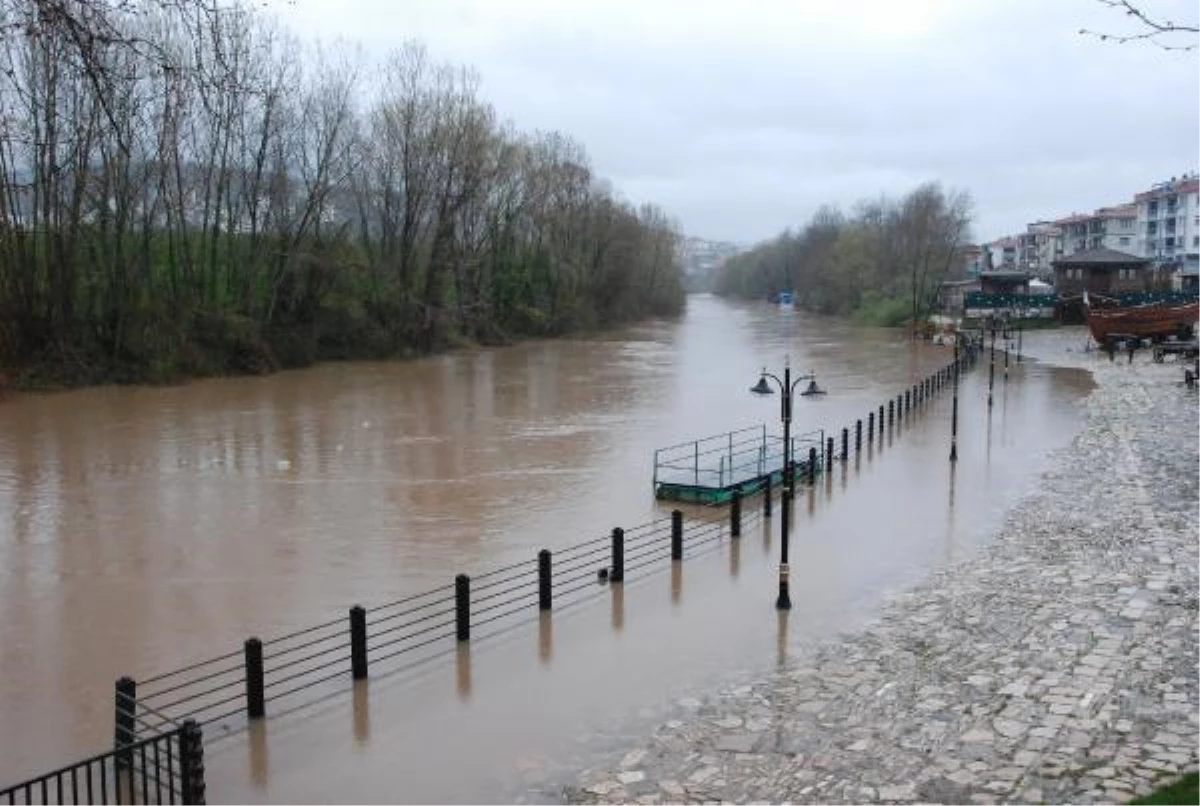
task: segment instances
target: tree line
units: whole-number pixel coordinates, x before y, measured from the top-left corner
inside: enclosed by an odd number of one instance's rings
[[[407,42],[370,70],[351,49],[302,45],[255,8],[204,0],[0,0],[0,366],[16,370],[22,383],[161,380],[192,374],[259,371],[322,359],[422,353],[463,342],[500,343],[517,337],[550,335],[680,312],[685,298],[676,256],[677,228],[659,208],[622,201],[591,169],[584,147],[559,132],[519,132],[480,97],[479,76],[469,67],[436,62],[420,42]]]
[[[941,281],[966,275],[962,252],[970,237],[972,202],[967,192],[944,191],[938,183],[926,183],[898,199],[883,196],[876,200],[860,201],[849,216],[828,205],[818,210],[806,226],[796,232],[788,231],[726,261],[716,279],[715,290],[722,295],[761,299],[792,289],[796,306],[816,313],[854,317],[873,324],[890,325],[919,321],[932,310]]]

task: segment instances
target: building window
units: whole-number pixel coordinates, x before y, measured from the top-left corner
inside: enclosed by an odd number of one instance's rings
[[[1200,246],[1200,236],[1194,236],[1193,239],[1193,247]]]
[[[1130,243],[1130,239],[1127,237],[1120,237],[1118,240],[1119,245],[1127,245]]]

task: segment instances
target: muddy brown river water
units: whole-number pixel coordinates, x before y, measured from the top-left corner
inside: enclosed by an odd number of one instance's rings
[[[906,343],[900,333],[694,295],[683,318],[598,335],[458,352],[411,362],[332,364],[265,377],[205,380],[169,388],[105,388],[9,397],[0,407],[0,786],[106,749],[113,736],[113,681],[125,673],[139,678],[238,648],[247,636],[278,634],[446,583],[457,573],[485,570],[664,516],[671,506],[654,502],[651,486],[653,449],[762,422],[777,433],[779,404],[747,393],[763,364],[778,372],[787,353],[796,371],[815,371],[828,396],[797,401],[794,429],[839,431],[950,360],[948,348]],[[246,731],[206,726],[209,801],[494,802],[510,799],[557,767],[586,762],[588,736],[634,730],[672,696],[735,672],[758,669],[870,617],[881,598],[979,546],[1075,431],[1090,381],[1085,373],[1012,360],[1007,382],[997,369],[995,403],[987,412],[987,356],[963,383],[960,462],[949,472],[949,394],[909,422],[893,446],[840,468],[798,499],[792,551],[794,611],[782,622],[773,607],[779,519],[750,527],[742,541],[685,564],[681,575],[664,570],[539,625],[537,619],[417,673],[392,675]]]

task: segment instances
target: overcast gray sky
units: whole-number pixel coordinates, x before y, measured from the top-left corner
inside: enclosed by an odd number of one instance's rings
[[[1200,131],[1200,57],[1139,44],[1114,45],[1078,35],[1081,27],[1118,33],[1133,30],[1124,15],[1092,0],[433,0],[295,0],[277,12],[302,38],[359,42],[374,57],[412,36],[424,40],[434,58],[479,68],[484,97],[521,129],[557,129],[584,144],[596,169],[624,198],[660,204],[689,235],[750,243],[803,223],[825,202],[847,208],[860,198],[906,192],[927,179],[970,191],[976,202],[975,238],[985,240],[1022,230],[1027,222],[1125,201],[1154,182],[1197,169]],[[1198,14],[1196,0],[1139,0],[1138,5],[1158,16],[1194,25]]]

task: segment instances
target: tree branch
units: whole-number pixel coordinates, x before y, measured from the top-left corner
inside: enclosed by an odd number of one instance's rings
[[[1146,30],[1130,34],[1117,34],[1093,31],[1089,29],[1080,29],[1079,34],[1097,38],[1102,41],[1110,41],[1120,44],[1141,41],[1147,41],[1165,51],[1191,51],[1197,49],[1196,41],[1186,45],[1174,44],[1165,44],[1159,38],[1182,34],[1200,34],[1200,28],[1195,24],[1178,24],[1168,20],[1158,21],[1128,0],[1096,0],[1104,5],[1124,12],[1126,16],[1133,17],[1140,26]]]

